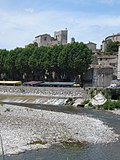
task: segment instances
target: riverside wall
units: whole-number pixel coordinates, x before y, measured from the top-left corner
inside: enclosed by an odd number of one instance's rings
[[[84,88],[78,87],[39,87],[21,86],[0,86],[0,95],[18,95],[36,96],[49,97],[66,98],[77,98],[88,99],[93,98],[96,94],[101,93],[107,98],[110,99],[119,99],[120,95],[120,88],[102,88],[96,87],[98,88],[88,87]]]
[[[66,98],[66,97],[70,98],[68,97],[74,98],[72,97],[82,98],[86,98],[87,96],[86,92],[83,88],[79,87],[51,87],[35,87],[19,86],[0,86],[0,94],[5,95],[9,94],[10,95],[29,95],[40,96],[57,97],[61,97]]]

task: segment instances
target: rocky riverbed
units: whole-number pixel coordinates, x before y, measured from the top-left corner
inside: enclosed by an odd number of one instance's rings
[[[51,144],[56,143],[60,143],[64,141],[68,141],[70,140],[74,141],[78,141],[82,143],[106,143],[104,144],[118,141],[118,139],[119,135],[118,135],[110,128],[108,126],[98,119],[92,118],[85,115],[78,115],[48,111],[33,109],[28,108],[19,106],[5,104],[1,104],[0,107],[0,128],[4,152],[6,154],[16,154],[20,152],[24,152],[25,150],[29,150],[49,147]],[[2,151],[0,148],[0,153],[1,155]]]

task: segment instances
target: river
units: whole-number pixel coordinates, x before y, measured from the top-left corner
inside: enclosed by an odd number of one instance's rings
[[[120,160],[120,140],[119,138],[119,142],[114,142],[107,144],[83,144],[83,145],[79,147],[67,146],[54,145],[52,146],[48,149],[43,149],[28,151],[21,153],[17,155],[6,156],[5,155],[4,160]],[[77,109],[67,106],[69,107],[57,106],[40,105],[36,104],[35,105],[25,104],[20,104],[19,102],[19,105],[24,106],[28,106],[33,108],[37,108],[48,110],[52,110],[58,112],[63,112],[73,114],[84,115],[88,115],[86,116],[97,118],[101,120],[110,127],[112,127],[116,133],[120,135],[120,115],[118,115],[108,112],[104,111],[100,111],[91,109],[83,108],[75,108]],[[1,155],[0,160],[3,160],[3,158]]]

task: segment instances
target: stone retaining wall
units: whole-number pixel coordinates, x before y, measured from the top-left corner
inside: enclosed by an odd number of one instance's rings
[[[0,94],[8,94],[23,95],[32,95],[47,96],[54,97],[52,96],[57,97],[74,97],[85,98],[87,96],[85,91],[84,89],[79,87],[78,88],[68,87],[70,88],[66,87],[34,87],[18,86],[0,86]]]

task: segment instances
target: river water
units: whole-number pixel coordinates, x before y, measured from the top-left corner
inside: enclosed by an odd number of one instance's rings
[[[110,143],[108,144],[85,144],[79,147],[67,146],[52,145],[49,149],[42,149],[30,151],[26,151],[25,153],[21,153],[17,155],[6,156],[5,155],[4,160],[120,160],[120,139],[119,142]],[[32,107],[33,108],[37,108],[48,110],[53,110],[57,112],[63,112],[67,113],[83,115],[88,115],[86,116],[97,118],[101,120],[110,127],[112,127],[116,133],[120,135],[120,115],[116,115],[112,113],[103,111],[99,111],[85,108],[76,108],[60,106],[55,106],[41,105],[19,104],[19,105]],[[3,157],[0,157],[0,160],[3,160]]]

